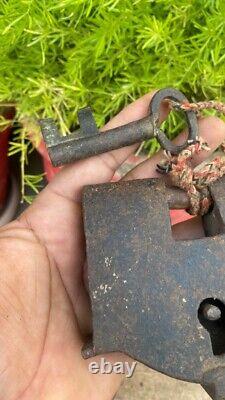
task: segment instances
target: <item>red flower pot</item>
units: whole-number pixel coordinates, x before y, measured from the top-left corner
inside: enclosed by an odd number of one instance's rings
[[[0,226],[4,225],[9,222],[13,219],[16,213],[17,207],[19,200],[19,191],[17,182],[15,178],[11,173],[10,168],[10,161],[8,155],[9,139],[11,131],[11,127],[8,127],[0,133]],[[7,119],[13,119],[15,112],[14,108],[0,109],[1,114]]]
[[[9,185],[9,168],[8,147],[8,142],[11,129],[9,127],[0,133],[0,149],[1,153],[0,158],[0,209],[1,211],[4,207],[8,191]]]

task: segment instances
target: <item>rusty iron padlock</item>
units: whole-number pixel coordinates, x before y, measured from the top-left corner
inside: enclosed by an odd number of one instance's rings
[[[189,204],[186,194],[180,190],[166,187],[162,180],[148,179],[88,186],[83,191],[83,204],[90,294],[93,317],[93,339],[83,348],[83,356],[87,358],[99,354],[117,351],[123,352],[146,365],[170,376],[183,380],[200,383],[214,400],[225,400],[225,193],[225,177],[208,188],[215,203],[210,212],[202,218],[206,237],[197,240],[175,241],[172,234],[168,208],[188,208]],[[150,105],[150,115],[144,119],[110,131],[102,135],[97,133],[89,112],[82,111],[82,122],[81,130],[87,137],[75,138],[75,135],[59,138],[53,123],[49,120],[42,122],[43,134],[54,166],[123,146],[154,136],[158,138],[163,147],[176,154],[189,143],[194,142],[198,135],[196,115],[191,111],[186,113],[189,129],[189,140],[178,148],[169,141],[159,127],[158,118],[160,102],[164,99],[170,99],[181,102],[187,99],[181,93],[172,89],[165,89],[156,93]],[[87,121],[83,120],[86,113]]]

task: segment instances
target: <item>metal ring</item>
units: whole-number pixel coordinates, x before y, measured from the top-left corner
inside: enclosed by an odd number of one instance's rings
[[[198,126],[197,117],[194,111],[188,110],[184,111],[188,127],[188,137],[186,141],[181,145],[175,145],[172,141],[168,139],[166,135],[160,128],[159,116],[160,110],[160,106],[163,100],[167,99],[172,100],[181,104],[188,101],[182,92],[172,88],[168,88],[157,91],[153,97],[150,103],[149,109],[154,129],[154,134],[158,141],[164,149],[174,155],[178,154],[188,146],[198,140]]]

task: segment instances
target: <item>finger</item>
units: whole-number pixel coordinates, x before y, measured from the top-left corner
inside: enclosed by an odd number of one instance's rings
[[[210,155],[221,143],[225,137],[225,126],[224,122],[220,119],[215,117],[207,117],[199,120],[199,135],[206,141],[207,141],[212,151],[208,152],[203,151],[198,155],[193,158],[193,167],[199,163],[200,163]],[[163,152],[161,151],[150,159],[140,164],[126,175],[124,178],[125,180],[155,177],[162,177],[156,170],[156,166],[163,158]],[[203,236],[203,228],[201,218],[196,220],[192,219],[185,223],[188,225],[182,226],[178,224],[175,229],[175,234],[179,235],[178,230],[185,229],[187,234],[190,238],[192,234],[193,235],[197,236],[198,234]],[[185,132],[183,132],[173,141],[178,144],[183,143],[185,136]],[[197,235],[197,231],[199,232]]]
[[[205,235],[202,223],[202,217],[198,216],[186,221],[174,225],[173,224],[172,229],[173,238],[176,240],[182,240],[199,239],[205,236]]]
[[[192,162],[193,168],[199,164],[209,157],[209,155],[213,153],[224,140],[225,138],[225,124],[220,118],[213,116],[204,117],[199,119],[199,136],[203,138],[205,142],[209,145],[211,151],[202,150],[200,153],[193,156]],[[184,130],[175,140],[176,144],[180,144],[184,142],[186,134]]]
[[[209,116],[211,117],[206,117],[199,120],[199,134],[209,145],[211,150],[209,152],[203,151],[193,157],[193,167],[205,160],[222,142],[225,138],[225,124],[220,118]],[[123,179],[127,180],[134,179],[140,179],[152,177],[162,177],[156,170],[156,166],[164,157],[163,152],[159,151],[155,156],[148,160],[143,162],[127,174]],[[184,130],[174,141],[174,142],[178,144],[183,143],[186,134]]]
[[[137,147],[136,143],[135,145],[122,148],[115,150],[84,160],[79,161],[62,169],[62,170],[48,186],[46,190],[52,190],[68,198],[80,201],[81,191],[84,185],[101,183],[110,181],[116,170],[128,157]],[[142,118],[148,114],[149,103],[154,93],[149,93],[128,106],[109,122],[104,129],[110,129]],[[163,103],[161,107],[160,114],[161,119],[165,118],[168,112],[168,103]]]

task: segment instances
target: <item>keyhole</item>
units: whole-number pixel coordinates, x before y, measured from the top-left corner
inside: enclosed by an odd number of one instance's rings
[[[213,353],[215,355],[220,355],[225,354],[225,306],[223,302],[218,299],[212,298],[207,299],[203,300],[199,307],[198,313],[198,317],[200,322],[204,328],[208,331],[210,335]]]

